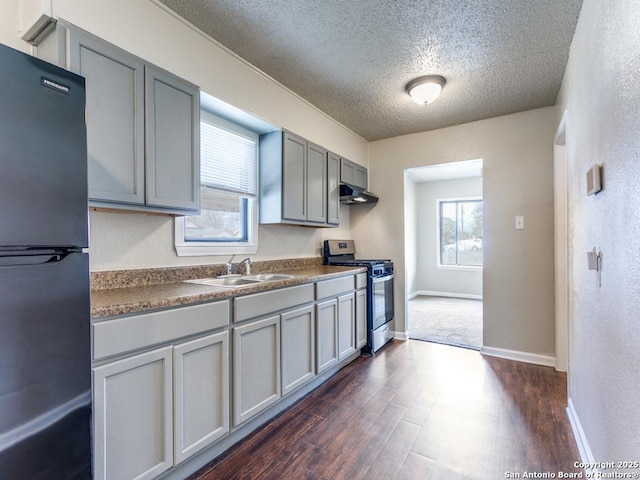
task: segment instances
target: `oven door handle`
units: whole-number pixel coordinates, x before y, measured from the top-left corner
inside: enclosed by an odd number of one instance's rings
[[[372,283],[379,283],[394,279],[394,274],[388,274],[390,275],[386,275],[379,277],[373,277],[372,279]]]

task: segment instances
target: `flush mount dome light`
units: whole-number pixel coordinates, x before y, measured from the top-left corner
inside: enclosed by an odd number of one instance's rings
[[[432,102],[438,98],[446,82],[444,77],[436,75],[430,75],[417,78],[408,83],[406,87],[406,91],[416,104],[425,105]]]

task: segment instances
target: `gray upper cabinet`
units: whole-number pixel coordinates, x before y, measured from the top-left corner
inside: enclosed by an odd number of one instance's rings
[[[340,179],[341,183],[345,183],[366,190],[368,185],[368,172],[366,168],[347,159],[341,158],[340,169]]]
[[[71,70],[85,77],[86,83],[89,199],[94,200],[144,205],[144,144],[143,140],[144,124],[144,64],[136,58],[92,36],[69,28],[69,54],[68,65]]]
[[[307,221],[319,223],[327,223],[327,150],[308,141],[307,146],[307,176],[306,180],[307,186],[307,196],[306,200],[307,206]]]
[[[283,223],[313,226],[328,226],[337,225],[337,217],[330,222],[328,216],[328,205],[329,189],[327,155],[327,150],[306,140],[299,136],[287,131],[274,131],[260,136],[260,222],[268,224],[275,223]]]
[[[101,39],[70,25],[58,22],[55,33],[46,38],[38,47],[38,55],[55,62],[86,78],[89,199],[91,206],[175,214],[197,213],[199,208],[199,88],[156,67]]]
[[[171,209],[197,210],[199,206],[199,93],[198,88],[172,75],[151,66],[146,66],[145,72],[146,88],[145,94],[146,102],[146,205]]]
[[[339,189],[340,177],[340,157],[331,152],[328,152],[327,159],[327,223],[334,225],[339,225],[340,200],[340,193]]]
[[[307,144],[305,140],[288,132],[283,132],[282,179],[282,217],[288,220],[305,222],[307,218],[306,186],[307,170]]]

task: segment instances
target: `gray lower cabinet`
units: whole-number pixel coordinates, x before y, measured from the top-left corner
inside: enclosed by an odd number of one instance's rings
[[[265,319],[238,326],[233,328],[233,424],[235,428],[277,402],[281,395],[280,316],[276,315]]]
[[[236,297],[233,301],[225,300],[97,321],[93,322],[94,442],[95,480],[152,480],[178,464],[188,469],[189,459],[221,439],[242,431],[236,429],[270,408],[286,395],[304,392],[304,385],[318,380],[318,374],[338,365],[354,353],[363,337],[366,342],[366,276],[348,275],[320,282],[305,284]],[[233,323],[229,326],[230,315],[233,310]]]
[[[319,373],[337,364],[339,355],[338,344],[338,299],[332,299],[321,302],[316,305],[317,330],[317,369]]]
[[[173,465],[173,411],[172,370],[173,348],[168,346],[94,368],[94,480],[130,479],[145,480],[154,478]]]
[[[352,293],[338,297],[338,360],[342,360],[355,352],[356,339],[355,308],[355,294]]]
[[[357,276],[344,276],[316,283],[316,297],[318,301],[316,305],[317,331],[317,369],[319,373],[337,364],[355,353],[361,344],[364,329],[364,339],[366,344],[366,275],[361,274]],[[357,296],[355,289],[363,288],[365,297]],[[364,301],[364,308],[357,306]],[[359,316],[359,308],[363,316]]]
[[[356,329],[356,348],[361,348],[366,345],[367,339],[367,300],[366,302],[367,293],[366,286],[364,289],[357,290],[355,293],[355,311],[356,319],[355,323]]]
[[[313,378],[315,374],[315,318],[313,304],[305,307],[281,314],[281,342],[282,364],[282,395],[286,395]]]
[[[174,438],[175,464],[179,463],[205,447],[211,444],[229,432],[229,333],[225,331],[177,345],[173,350],[174,392]]]
[[[93,331],[94,433],[95,480],[140,480],[151,479],[188,458],[228,433],[230,411],[229,388],[229,331],[230,301],[225,300],[97,321],[92,324]]]
[[[88,168],[89,199],[92,206],[110,208],[184,214],[197,212],[199,208],[199,93],[198,87],[156,67],[101,39],[73,26],[58,21],[54,34],[47,36],[38,47],[38,55],[85,77],[86,90]]]

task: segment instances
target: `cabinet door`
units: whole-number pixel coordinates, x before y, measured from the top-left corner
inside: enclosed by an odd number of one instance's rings
[[[338,298],[338,359],[341,360],[355,352],[355,294],[351,294],[342,296]]]
[[[166,72],[147,66],[146,73],[146,202],[149,206],[190,210],[197,210],[199,206],[200,191],[199,168],[199,92],[197,87]]]
[[[354,185],[355,177],[355,164],[347,159],[342,158],[340,162],[340,181],[347,184]]]
[[[355,297],[356,332],[356,348],[362,348],[367,342],[367,325],[366,318],[367,314],[366,289],[362,289],[355,292],[356,299]]]
[[[172,347],[166,347],[94,368],[94,459],[96,480],[131,479],[141,480],[152,479],[173,465],[172,353]]]
[[[280,360],[280,316],[274,316],[269,318],[233,328],[233,386],[234,426],[237,426],[264,410],[275,402],[281,397]]]
[[[338,363],[338,303],[336,299],[335,299],[316,304],[317,338],[317,371],[319,373]]]
[[[329,151],[327,159],[327,223],[334,225],[339,225],[340,198],[340,191],[339,187],[340,179],[340,157],[330,152]]]
[[[327,151],[323,148],[309,142],[307,152],[307,221],[312,222],[323,223],[327,223]]]
[[[175,463],[177,464],[218,439],[229,431],[229,387],[228,332],[223,332],[198,339],[174,347],[174,410],[175,432],[174,439]]]
[[[70,29],[69,34],[69,70],[86,77],[86,102],[89,198],[95,200],[144,205],[144,74],[143,63],[131,55],[92,36]]]
[[[307,146],[305,140],[289,132],[283,132],[283,154],[282,213],[282,217],[287,220],[306,221],[307,217],[306,190],[307,166]]]
[[[282,359],[282,392],[284,396],[314,377],[315,373],[315,319],[313,306],[308,306],[281,315],[281,337]]]
[[[355,165],[354,170],[354,185],[360,187],[365,190],[367,189],[368,185],[368,172],[366,168],[359,165]]]

